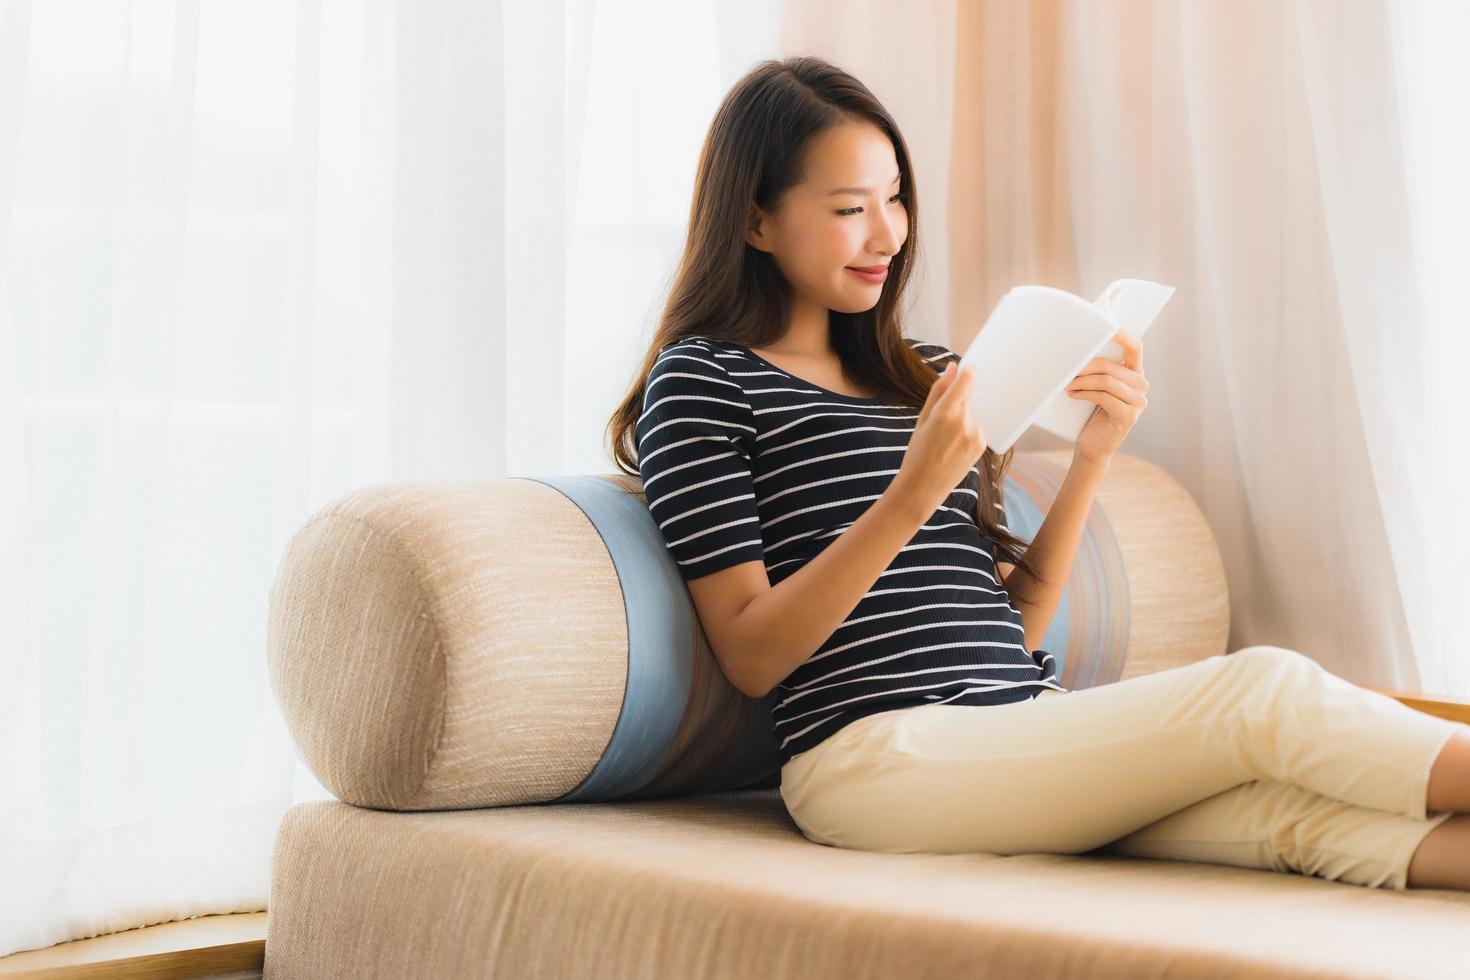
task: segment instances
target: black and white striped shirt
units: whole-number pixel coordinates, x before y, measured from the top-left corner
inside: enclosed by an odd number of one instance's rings
[[[857,520],[897,474],[919,413],[884,397],[866,398],[835,393],[798,378],[733,342],[697,337],[674,342],[660,350],[647,380],[643,409],[634,429],[645,499],[686,581],[747,561],[763,561],[773,587],[798,570]],[[840,627],[773,692],[772,715],[782,765],[859,718],[881,711],[930,704],[995,705],[1031,698],[1048,688],[1060,690],[1051,653],[1025,650],[1021,615],[995,574],[995,547],[973,521],[980,477],[978,462],[885,570]],[[908,340],[938,371],[959,356],[942,345]]]

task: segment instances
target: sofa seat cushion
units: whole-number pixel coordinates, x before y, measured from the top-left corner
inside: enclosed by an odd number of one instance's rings
[[[1470,892],[1377,890],[1300,875],[1092,853],[1086,855],[882,854],[830,848],[804,838],[773,788],[636,802],[548,804],[412,813],[373,810],[335,801],[298,803],[283,819],[273,859],[265,974],[268,980],[350,977],[573,977],[947,978],[959,976],[1048,977],[1470,977]]]

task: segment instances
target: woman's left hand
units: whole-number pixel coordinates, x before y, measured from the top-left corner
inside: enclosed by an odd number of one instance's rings
[[[1070,397],[1093,401],[1096,406],[1081,431],[1075,445],[1075,454],[1090,462],[1103,464],[1109,461],[1146,408],[1148,383],[1143,373],[1141,344],[1128,331],[1119,329],[1113,337],[1125,350],[1123,364],[1103,357],[1094,358],[1066,387]]]

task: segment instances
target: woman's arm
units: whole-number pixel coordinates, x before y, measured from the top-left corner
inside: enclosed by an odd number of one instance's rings
[[[839,627],[934,511],[913,503],[891,484],[847,529],[797,571],[772,588],[763,565],[752,560],[686,583],[718,663],[731,683],[751,698],[761,699],[807,659]]]
[[[1026,557],[1036,570],[1036,578],[1010,563],[997,563],[1005,588],[1022,615],[1025,649],[1034,650],[1044,637],[1055,614],[1073,565],[1086,519],[1097,490],[1108,469],[1108,462],[1095,462],[1075,454],[1056,498],[1026,553]]]
[[[1035,567],[1035,576],[1020,575],[1002,579],[1022,615],[1025,647],[1033,651],[1049,627],[1070,574],[1089,508],[1114,454],[1146,408],[1148,384],[1142,368],[1140,343],[1129,331],[1120,329],[1112,336],[1124,350],[1123,364],[1104,357],[1094,357],[1067,386],[1068,396],[1093,401],[1097,406],[1084,424],[1075,443],[1072,463],[1054,502],[1027,553],[1028,563]]]

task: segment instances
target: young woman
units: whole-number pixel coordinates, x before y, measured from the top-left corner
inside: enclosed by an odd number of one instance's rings
[[[1035,648],[1056,610],[1098,481],[1147,402],[1140,346],[1125,332],[1126,364],[1096,359],[1072,382],[1073,396],[1095,402],[1063,488],[1031,546],[1008,531],[999,485],[1013,455],[992,453],[967,406],[970,378],[950,348],[905,338],[898,309],[918,246],[919,200],[907,148],[891,116],[858,80],[819,58],[763,62],[737,84],[718,109],[700,158],[685,255],[637,384],[608,425],[619,468],[638,477],[724,673],[748,697],[772,699],[784,804],[804,835],[820,844],[895,852],[1112,852],[1312,874],[1368,886],[1470,888],[1470,816],[1470,756],[1470,727],[1426,715],[1336,677],[1295,651],[1265,645],[1094,688],[1069,691],[1058,682],[1053,655]]]

